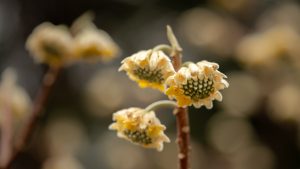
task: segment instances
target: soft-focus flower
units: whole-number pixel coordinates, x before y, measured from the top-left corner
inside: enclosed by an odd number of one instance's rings
[[[119,52],[119,48],[115,42],[112,39],[105,31],[95,28],[87,28],[77,34],[76,35],[74,41],[74,54],[76,59],[97,60],[99,59],[104,60],[109,60],[115,58]]]
[[[256,27],[260,30],[264,30],[283,25],[289,26],[298,31],[300,30],[300,7],[298,3],[291,1],[285,1],[285,2],[272,6],[265,11],[263,11],[262,15],[259,17],[256,23]]]
[[[0,168],[5,167],[9,159],[12,154],[12,142],[15,135],[26,118],[25,118],[30,112],[31,105],[30,104],[30,100],[27,94],[22,87],[16,84],[17,78],[16,74],[12,68],[7,68],[2,74],[2,79],[0,85],[0,131],[1,129],[0,140],[1,143],[0,148],[1,149],[0,156]]]
[[[52,119],[50,119],[48,124],[45,126],[44,135],[45,144],[49,150],[47,155],[54,156],[63,156],[67,154],[72,155],[74,155],[81,151],[81,149],[85,146],[87,141],[87,137],[82,125],[80,122],[73,118],[68,116],[64,116],[66,117],[56,117]],[[56,113],[62,114],[67,112],[61,111],[57,112],[53,112],[53,114]]]
[[[199,49],[199,52],[203,53],[203,50],[206,50],[211,53],[221,56],[227,57],[232,56],[235,47],[242,36],[244,32],[243,27],[233,19],[227,16],[218,14],[218,13],[211,10],[206,9],[202,8],[193,8],[188,10],[181,15],[179,19],[179,29],[183,35],[186,39],[188,43],[195,47],[195,50]]]
[[[162,132],[167,128],[161,124],[159,119],[155,115],[154,111],[147,112],[146,110],[139,108],[130,108],[128,109],[124,109],[114,113],[113,118],[115,122],[109,126],[109,129],[118,131],[117,132],[118,137],[123,138],[132,142],[133,143],[140,145],[147,148],[155,148],[159,151],[162,151],[163,147],[163,142],[170,142],[169,138]]]
[[[97,28],[95,24],[94,25],[93,21],[95,17],[95,14],[91,11],[87,11],[81,15],[77,18],[76,18],[70,27],[70,31],[71,31],[73,35],[75,35],[84,30],[87,28]]]
[[[97,26],[93,23],[94,15],[92,12],[88,11],[76,19],[73,23],[70,29],[75,38],[74,37],[74,42],[73,47],[75,60],[89,60],[93,61],[102,60],[106,61],[115,58],[118,54],[120,50],[117,44],[113,40],[106,32],[102,30],[97,28]]]
[[[175,72],[170,59],[161,51],[147,50],[143,50],[131,56],[126,58],[122,61],[122,65],[119,69],[119,71],[125,70],[132,81],[133,80],[137,82],[141,88],[150,87],[163,91],[165,88],[165,82],[167,78],[175,73]]]
[[[268,100],[268,104],[269,110],[270,108],[269,114],[272,119],[280,122],[281,121],[299,121],[300,117],[299,103],[300,97],[300,90],[299,85],[292,82],[287,83],[281,86],[271,94],[270,95]]]
[[[169,87],[165,93],[171,98],[175,98],[179,106],[189,106],[193,104],[196,108],[200,108],[201,106],[205,105],[205,107],[209,109],[213,107],[212,101],[215,99],[219,101],[223,100],[222,99],[222,95],[219,91],[229,86],[228,82],[224,79],[227,76],[218,71],[219,65],[215,63],[206,61],[201,61],[196,64],[192,63],[189,64],[188,67],[182,67],[178,72],[171,76],[169,78],[166,83]]]
[[[257,139],[257,136],[254,129],[250,123],[244,118],[237,118],[225,113],[217,113],[209,120],[207,128],[208,128],[208,135],[207,137],[210,144],[211,144],[218,154],[217,156],[226,157],[224,158],[230,165],[230,167],[225,167],[225,168],[236,169],[269,169],[274,168],[274,155],[272,151]],[[224,167],[224,160],[220,168],[224,168]],[[214,156],[214,158],[213,163],[216,161]],[[211,166],[206,168],[212,168]]]
[[[12,113],[13,118],[15,119],[19,119],[23,117],[30,112],[31,108],[31,102],[29,97],[25,90],[17,84],[17,78],[16,74],[14,70],[10,68],[7,68],[2,74],[2,78],[0,86],[0,120],[1,122],[3,113]],[[9,112],[4,112],[4,111],[8,111]]]
[[[78,159],[77,159],[71,155],[66,155],[62,156],[55,156],[48,159],[44,162],[42,169],[84,169],[84,168]]]
[[[298,58],[300,52],[297,45],[300,41],[300,37],[297,31],[292,28],[293,27],[287,26],[282,25],[280,26],[275,26],[267,30],[261,32],[255,33],[245,36],[237,47],[237,59],[248,67],[253,68],[266,67],[270,68],[278,66],[278,64],[284,61],[288,61],[290,60],[295,61],[299,60]],[[295,63],[292,62],[292,64],[297,64],[297,62]]]
[[[207,138],[212,147],[219,152],[225,154],[229,155],[231,154],[238,153],[244,148],[256,142],[255,137],[254,131],[250,123],[243,118],[240,118],[234,117],[226,113],[218,113],[214,115],[213,115],[211,119],[209,120],[207,128],[207,134],[208,132]]]
[[[65,64],[69,59],[72,55],[72,39],[71,35],[66,27],[62,26],[57,26],[50,23],[42,23],[42,24],[36,27],[32,33],[28,38],[26,43],[26,47],[33,56],[37,62],[44,63],[48,64],[52,66],[59,66]]]

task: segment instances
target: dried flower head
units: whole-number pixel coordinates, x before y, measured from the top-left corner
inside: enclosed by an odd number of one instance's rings
[[[153,111],[148,112],[143,109],[139,108],[130,108],[128,109],[124,109],[114,113],[113,118],[115,122],[109,126],[109,129],[118,131],[117,132],[118,137],[123,138],[130,141],[135,144],[140,145],[147,148],[156,148],[160,152],[163,148],[163,142],[170,142],[169,138],[164,134],[165,126],[161,124],[159,120]]]
[[[72,38],[67,28],[63,26],[57,26],[50,23],[42,23],[41,25],[37,26],[27,40],[26,45],[26,47],[29,51],[34,57],[37,62],[44,63],[48,64],[52,66],[59,66],[65,64],[69,58],[72,54]]]
[[[74,54],[76,58],[77,59],[98,60],[98,59],[105,60],[109,60],[116,57],[119,52],[119,47],[105,31],[95,28],[87,28],[77,34],[76,35],[74,41]]]
[[[2,79],[0,85],[0,122],[1,120],[1,114],[4,113],[12,113],[13,116],[16,120],[19,119],[30,112],[31,106],[31,102],[29,97],[25,90],[17,84],[17,78],[16,74],[14,70],[10,68],[7,68],[2,74]]]
[[[223,100],[222,99],[222,95],[219,91],[229,86],[228,82],[224,79],[226,76],[217,70],[219,68],[218,64],[210,62],[205,61],[201,61],[196,64],[192,63],[189,64],[188,67],[183,67],[176,73],[168,78],[167,82],[168,88],[166,94],[171,98],[175,98],[179,106],[189,106],[193,104],[196,108],[200,108],[203,105],[210,110],[213,106],[212,101],[215,99],[219,101]]]
[[[175,72],[170,59],[161,51],[151,50],[144,50],[130,56],[126,58],[122,61],[122,65],[119,69],[119,71],[123,71],[122,70],[126,71],[128,76],[133,80],[137,82],[141,88],[150,87],[164,91],[165,87],[165,82],[167,78],[175,73]]]

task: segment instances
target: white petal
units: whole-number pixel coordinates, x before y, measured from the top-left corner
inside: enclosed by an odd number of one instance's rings
[[[123,66],[122,64],[118,70],[119,71],[127,70],[126,69],[127,65],[125,64],[123,64]]]
[[[190,66],[188,66],[191,73],[191,75],[197,75],[199,72],[199,68],[196,64],[192,63],[190,64],[188,65]]]
[[[221,72],[220,71],[216,71],[218,75],[222,77],[223,78],[227,78],[227,76]]]
[[[193,104],[195,108],[201,108],[199,107],[203,106],[203,102],[201,101],[197,101],[199,102],[194,102]]]
[[[179,74],[185,77],[185,79],[189,79],[191,76],[191,74],[188,68],[184,67],[182,67],[178,72],[177,74],[179,75]]]
[[[151,50],[146,51],[144,50],[142,51],[141,51],[133,55],[132,58],[134,61],[135,62],[138,64],[142,61],[146,59],[147,59],[147,58],[149,55],[151,51]]]
[[[170,143],[171,142],[169,138],[165,135],[163,135],[163,139],[161,139],[165,142]]]
[[[163,149],[163,143],[157,143],[156,147],[157,149],[157,151],[161,152]]]
[[[156,69],[158,64],[159,58],[158,52],[152,52],[152,54],[151,54],[149,62],[150,70],[152,70]]]
[[[221,83],[223,83],[225,88],[228,88],[229,87],[229,83],[224,79],[223,80],[222,78]]]
[[[166,81],[165,83],[170,86],[173,85],[175,85],[176,84],[174,78],[174,76],[170,76]]]
[[[221,93],[218,91],[217,91],[214,96],[215,99],[219,101],[222,101],[222,97],[223,98]]]
[[[178,84],[185,84],[187,80],[186,76],[182,73],[179,73],[174,76],[174,81]]]
[[[207,109],[211,109],[213,106],[212,101],[207,100],[207,101],[204,102],[204,104]]]
[[[109,125],[108,129],[109,127],[109,130],[113,130],[117,129],[117,124],[115,123],[114,122],[113,124]]]
[[[119,132],[117,132],[117,136],[120,138],[127,138],[123,133]]]

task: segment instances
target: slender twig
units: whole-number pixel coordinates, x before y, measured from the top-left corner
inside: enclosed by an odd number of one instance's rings
[[[60,67],[50,67],[44,76],[41,87],[34,101],[33,106],[32,113],[25,124],[20,133],[20,136],[18,137],[18,141],[15,146],[12,154],[7,166],[6,165],[5,169],[9,169],[11,166],[13,162],[17,157],[20,152],[22,151],[26,144],[29,140],[34,130],[35,126],[36,126],[40,115],[44,108],[56,80],[61,69]]]
[[[188,109],[186,108],[178,107],[174,109],[174,114],[176,115],[177,131],[177,142],[179,150],[178,157],[179,161],[179,165],[180,169],[187,169],[190,167],[189,164],[189,160],[190,140],[190,130],[188,114]],[[172,57],[172,59],[175,70],[177,70],[180,68],[181,62],[181,57],[178,56],[178,54]]]
[[[168,100],[159,100],[161,101],[157,101],[149,105],[145,108],[145,111],[150,112],[150,111],[154,111],[159,108],[168,107],[169,107],[173,108],[177,106],[176,102]]]
[[[162,44],[155,46],[153,49],[153,51],[159,51],[160,50],[167,53],[171,53],[172,51],[172,47],[168,45],[164,44]]]
[[[178,160],[179,158],[179,165],[180,169],[187,169],[190,167],[189,164],[189,159],[190,141],[190,130],[189,123],[188,112],[187,108],[183,108],[179,107],[174,110],[174,114],[176,115],[177,129],[177,142],[179,149]]]
[[[177,129],[177,141],[179,152],[178,154],[179,164],[180,169],[187,169],[190,167],[189,160],[190,140],[190,130],[188,112],[188,108],[176,107],[174,110],[174,114],[176,115]],[[182,49],[179,45],[177,40],[170,26],[167,26],[167,32],[168,38],[173,48],[173,52],[171,53],[172,63],[175,70],[175,72],[179,70],[182,64]]]

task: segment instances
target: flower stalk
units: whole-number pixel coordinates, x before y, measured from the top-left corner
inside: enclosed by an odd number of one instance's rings
[[[177,106],[174,110],[173,113],[174,113],[176,117],[177,129],[177,141],[179,152],[178,151],[179,168],[182,169],[187,169],[190,167],[189,160],[189,151],[191,147],[190,144],[190,130],[188,112],[188,110],[185,106],[185,108]],[[172,50],[171,54],[173,67],[174,67],[175,71],[179,70],[182,64],[182,48],[180,47],[178,42],[170,26],[167,26],[167,35],[170,42],[172,46]]]
[[[160,50],[166,53],[171,53],[172,51],[172,47],[166,44],[162,44],[155,46],[153,49],[153,51],[160,51]]]
[[[174,108],[178,105],[173,101],[167,100],[159,100],[161,101],[157,101],[149,105],[145,108],[145,111],[150,112],[150,111],[154,111],[160,108],[166,107],[170,107]]]
[[[179,164],[179,168],[182,169],[187,169],[190,167],[189,160],[189,154],[191,146],[190,145],[190,127],[189,123],[188,110],[187,108],[178,107],[174,109],[174,114],[176,115],[177,131],[177,139],[176,141],[178,145],[179,151],[178,156]]]

